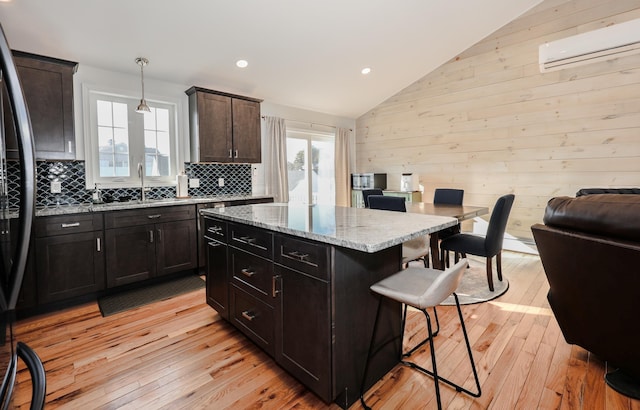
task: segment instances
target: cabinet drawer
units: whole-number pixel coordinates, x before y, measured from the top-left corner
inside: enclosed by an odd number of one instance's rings
[[[262,258],[237,249],[231,248],[230,252],[231,272],[233,282],[238,286],[252,294],[260,298],[268,304],[273,305],[274,295],[274,285],[273,265],[271,261]]]
[[[85,213],[87,214],[79,214],[52,216],[36,218],[35,227],[35,232],[37,237],[41,237],[58,235],[74,233],[89,232],[103,229],[103,219],[101,214]]]
[[[272,356],[275,354],[274,339],[275,341],[275,320],[274,309],[263,302],[245,292],[234,285],[231,286],[231,320],[233,324],[252,340]]]
[[[273,235],[267,231],[243,225],[229,224],[229,233],[228,240],[230,245],[244,250],[267,259],[272,259],[272,254],[273,244],[272,246]]]
[[[228,231],[226,222],[220,220],[207,217],[204,217],[204,229],[203,233],[206,238],[213,240],[219,241],[225,243],[227,242],[227,233]]]
[[[112,211],[105,214],[105,225],[106,229],[125,227],[145,224],[180,220],[195,219],[195,205],[178,205],[180,206],[158,207],[129,210]]]
[[[277,235],[275,239],[275,244],[274,261],[284,266],[289,267],[308,274],[322,280],[330,280],[329,263],[329,247],[321,244],[309,242],[295,238],[281,235]]]

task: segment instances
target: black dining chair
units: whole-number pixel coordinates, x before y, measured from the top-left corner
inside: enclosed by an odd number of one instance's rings
[[[440,248],[442,252],[441,256],[443,260],[449,256],[444,254],[450,251],[455,252],[455,261],[457,262],[461,254],[469,254],[484,257],[486,258],[486,264],[487,278],[490,291],[494,291],[492,267],[492,257],[496,257],[498,279],[502,282],[501,256],[504,234],[506,230],[507,221],[515,198],[513,194],[509,194],[503,196],[498,199],[495,205],[490,218],[487,232],[485,237],[461,233],[451,236],[441,241]]]
[[[425,267],[429,267],[429,260],[428,256],[430,251],[428,236],[423,236],[407,241],[402,244],[402,263],[404,267],[410,262],[416,260],[422,260]],[[369,208],[372,209],[406,212],[406,206],[405,199],[402,197],[375,195],[371,195],[369,198]]]
[[[462,205],[463,201],[464,194],[464,190],[460,189],[438,188],[434,190],[433,204],[438,204]]]
[[[441,205],[463,205],[464,190],[460,189],[442,188],[436,188],[434,194],[433,203]],[[461,232],[460,223],[454,226],[446,228],[438,232],[438,236],[440,240],[444,239]],[[447,259],[443,261],[445,267],[449,267],[449,260],[447,256]],[[461,257],[467,257],[463,253]]]
[[[380,196],[384,195],[382,189],[364,189],[366,190],[362,190],[362,195],[365,208],[369,208],[369,197],[373,195]]]

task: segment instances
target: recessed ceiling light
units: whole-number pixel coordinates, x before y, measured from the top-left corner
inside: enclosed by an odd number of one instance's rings
[[[367,67],[366,67],[361,70],[361,72],[364,76],[365,75],[369,74],[371,72],[371,68]]]
[[[246,68],[248,66],[248,62],[245,60],[241,59],[236,62],[236,66],[240,68]]]

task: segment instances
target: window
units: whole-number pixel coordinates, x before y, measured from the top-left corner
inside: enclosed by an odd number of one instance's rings
[[[287,154],[289,189],[289,201],[293,203],[320,204],[335,204],[334,142],[336,138],[332,135],[322,134],[299,131],[287,130]]]
[[[171,103],[148,101],[151,112],[142,114],[134,112],[139,102],[138,98],[117,95],[88,89],[88,103],[90,140],[86,149],[87,155],[87,185],[90,189],[95,183],[107,187],[123,187],[140,186],[141,179],[138,170],[139,163],[143,165],[145,182],[151,185],[161,185],[174,184],[177,166],[176,143],[176,105]]]

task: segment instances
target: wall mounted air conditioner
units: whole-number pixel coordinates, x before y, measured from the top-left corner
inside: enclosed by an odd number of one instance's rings
[[[609,59],[631,54],[640,53],[640,18],[622,23],[543,44],[539,48],[539,64],[541,72],[557,70]]]

